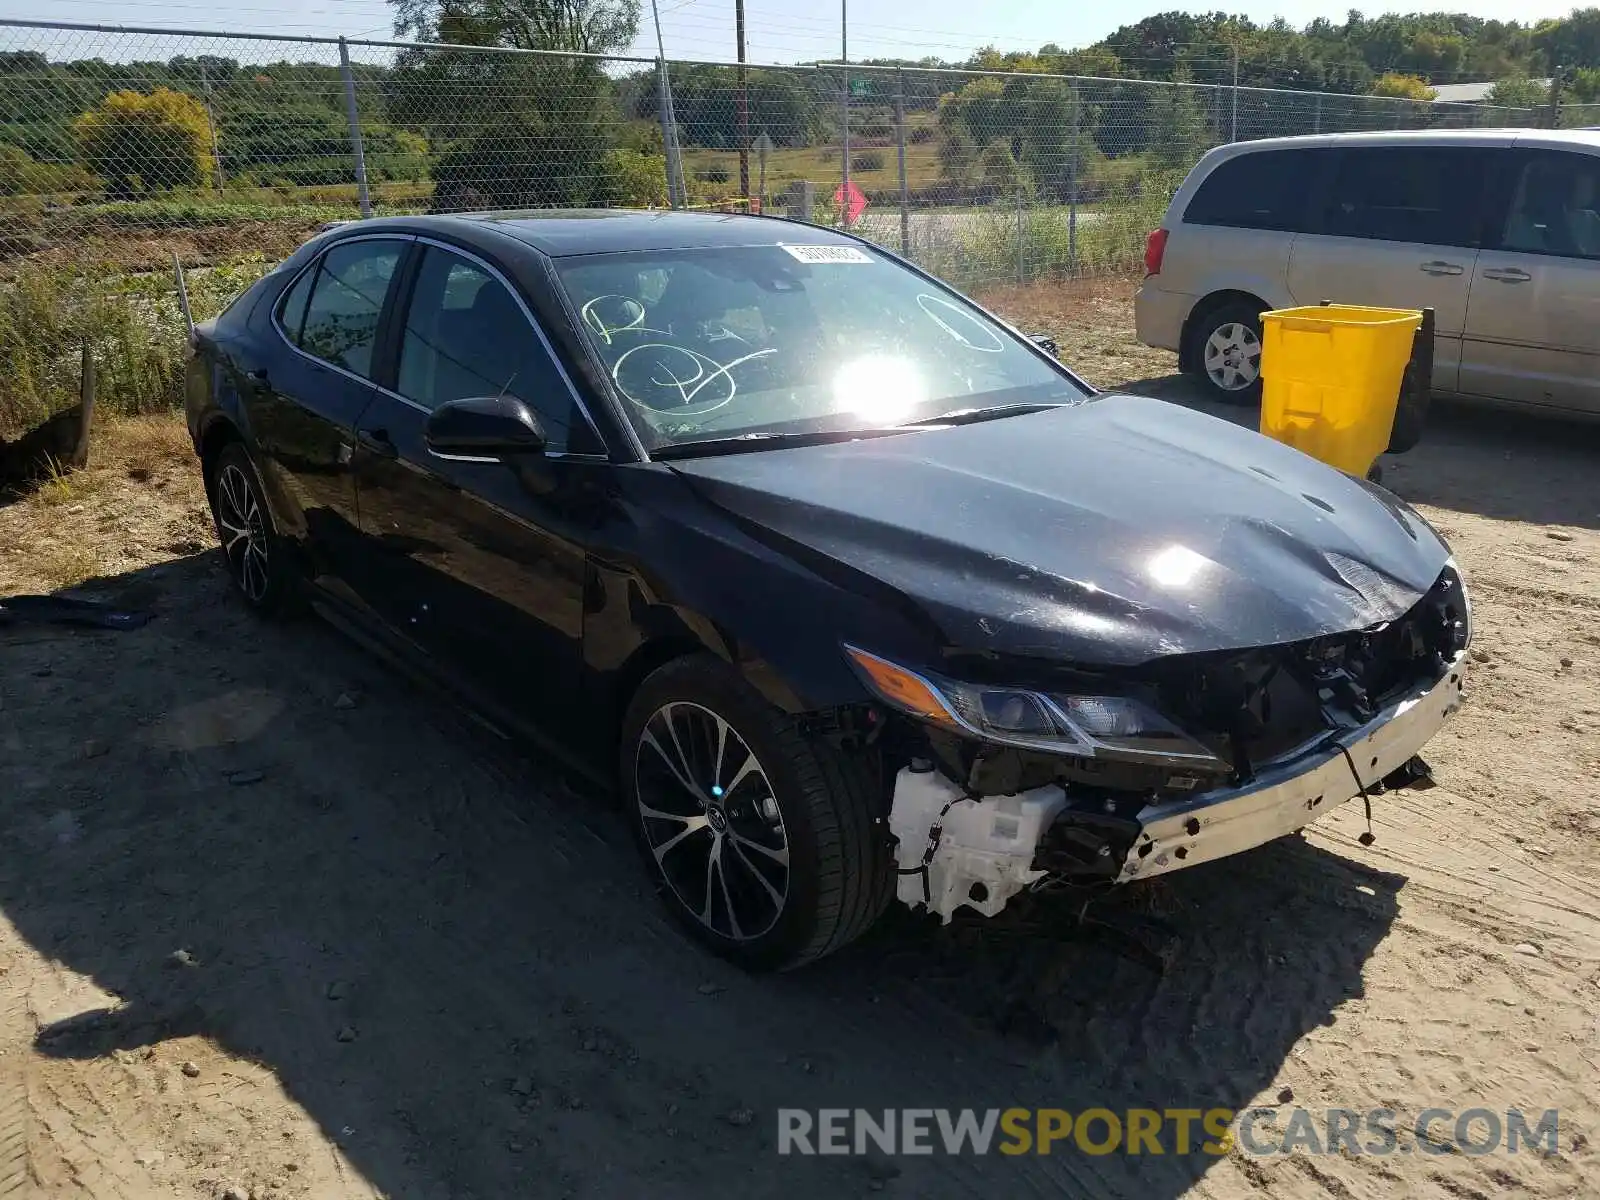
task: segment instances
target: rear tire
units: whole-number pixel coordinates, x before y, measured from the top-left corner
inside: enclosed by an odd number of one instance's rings
[[[772,707],[731,669],[707,655],[674,659],[648,677],[633,698],[623,722],[619,767],[627,819],[664,902],[683,927],[714,952],[752,970],[792,969],[838,949],[867,931],[894,895],[894,863],[876,802],[879,776],[874,763],[802,732],[796,721]]]
[[[1210,399],[1234,405],[1258,405],[1261,397],[1260,365],[1262,348],[1262,331],[1260,316],[1263,306],[1242,300],[1231,300],[1204,312],[1191,326],[1189,352],[1186,356],[1196,377],[1203,382]]]
[[[236,591],[251,609],[268,617],[294,614],[302,603],[301,583],[289,548],[276,529],[259,474],[243,443],[234,441],[224,446],[218,453],[213,470],[210,497],[214,522],[228,572]]]

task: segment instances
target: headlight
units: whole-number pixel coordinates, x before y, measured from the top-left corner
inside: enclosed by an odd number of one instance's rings
[[[1123,696],[1052,694],[1023,689],[971,684],[910,670],[863,650],[845,645],[846,654],[867,686],[889,705],[929,723],[992,742],[1078,756],[1226,766],[1219,757],[1139,699]]]
[[[1473,631],[1473,623],[1470,593],[1456,561],[1453,556],[1447,561],[1446,570],[1453,575],[1454,584],[1459,588],[1461,596],[1465,629],[1464,637],[1459,648],[1464,651],[1470,647]]]

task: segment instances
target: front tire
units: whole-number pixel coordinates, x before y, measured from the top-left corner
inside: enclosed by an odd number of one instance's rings
[[[867,930],[893,897],[894,864],[875,801],[879,777],[873,763],[802,732],[795,721],[774,709],[732,670],[708,656],[674,660],[644,680],[623,721],[619,766],[628,820],[667,909],[691,934],[716,953],[752,970],[792,969],[840,948]]]
[[[292,614],[300,601],[299,580],[291,561],[289,548],[277,532],[259,473],[242,443],[232,441],[217,454],[210,496],[214,522],[228,572],[236,590],[252,610],[268,616]]]
[[[1262,348],[1261,306],[1237,299],[1224,303],[1196,320],[1190,332],[1191,351],[1188,357],[1196,376],[1205,383],[1209,398],[1234,405],[1257,405],[1261,397],[1260,367]]]

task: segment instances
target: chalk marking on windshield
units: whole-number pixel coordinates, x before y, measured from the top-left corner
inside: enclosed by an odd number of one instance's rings
[[[728,405],[737,393],[737,385],[731,374],[732,370],[743,363],[777,353],[777,348],[767,348],[739,357],[724,364],[698,352],[667,343],[647,343],[628,350],[618,358],[612,369],[612,378],[622,395],[637,406],[653,412],[671,412],[681,416],[702,416]],[[680,354],[688,358],[695,367],[695,375],[679,378],[670,363],[658,359],[650,365],[667,373],[666,379],[652,373],[647,376],[648,382],[656,387],[677,389],[681,405],[671,410],[663,409],[634,395],[622,381],[621,374],[625,363],[634,355],[645,350],[656,350]],[[727,394],[719,400],[693,412],[683,412],[707,386],[719,377],[727,384]]]
[[[952,339],[975,352],[996,354],[1003,353],[1005,346],[1002,340],[973,317],[949,301],[937,296],[924,293],[917,296],[917,303],[920,309]],[[986,346],[975,343],[931,309],[929,305],[935,305],[945,309],[989,340],[993,344]]]
[[[593,298],[581,307],[580,314],[583,323],[608,345],[612,344],[614,334],[626,332],[638,332],[663,333],[667,331],[644,327],[643,323],[647,316],[647,311],[643,303],[636,299],[622,295],[604,294]],[[624,311],[637,310],[637,315],[625,324],[611,325],[596,311],[595,306],[607,301],[616,301]]]

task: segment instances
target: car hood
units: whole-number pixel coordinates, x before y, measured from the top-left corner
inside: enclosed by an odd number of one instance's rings
[[[1100,665],[1128,665],[1167,655],[1285,643],[1372,626],[1403,614],[1433,584],[1448,560],[1449,550],[1424,521],[1394,496],[1235,424],[1143,396],[1103,396],[1085,404],[974,424],[832,444],[683,460],[671,464],[703,497],[735,518],[748,532],[844,587],[891,594],[933,625],[945,651],[993,652]]]

